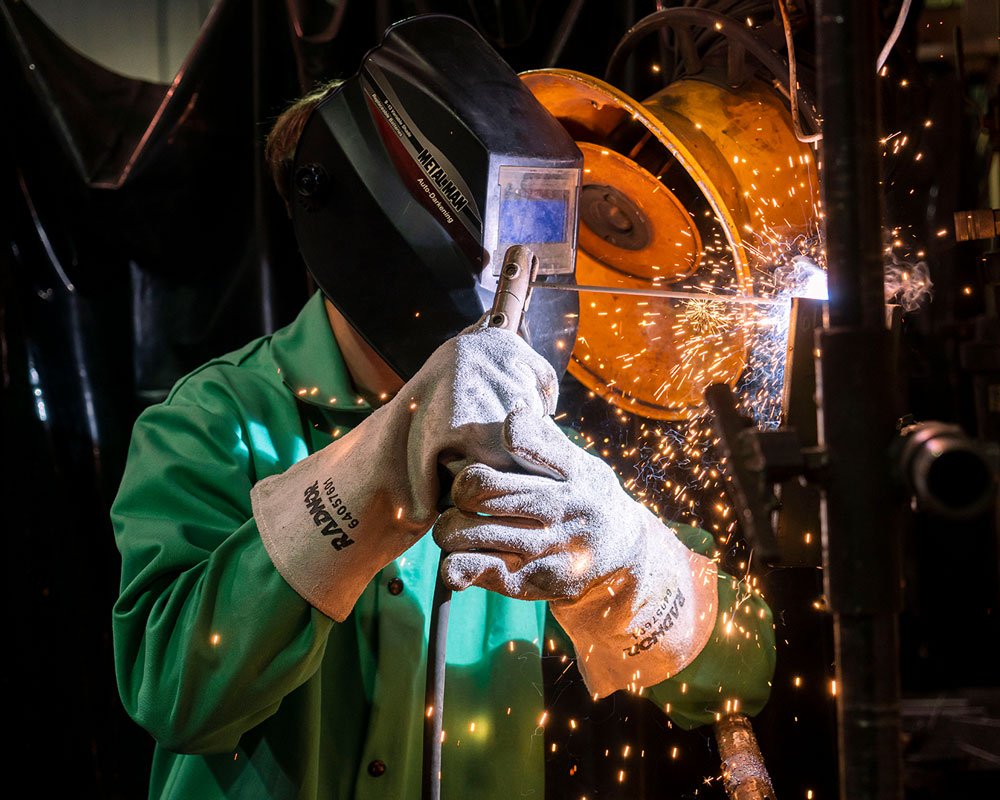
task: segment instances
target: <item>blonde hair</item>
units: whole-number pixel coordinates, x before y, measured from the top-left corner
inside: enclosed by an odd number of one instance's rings
[[[266,139],[264,155],[272,179],[286,206],[290,208],[291,171],[296,147],[307,119],[318,104],[344,82],[338,78],[318,85],[308,93],[293,102],[279,115]]]

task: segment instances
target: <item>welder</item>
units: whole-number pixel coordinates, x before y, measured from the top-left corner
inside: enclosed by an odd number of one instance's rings
[[[644,694],[685,727],[711,722],[728,700],[752,715],[765,703],[775,655],[770,615],[760,596],[742,591],[704,554],[713,539],[697,529],[666,525],[625,493],[612,469],[570,440],[553,421],[559,382],[550,362],[512,332],[485,327],[474,279],[505,244],[507,211],[482,188],[497,178],[473,179],[456,142],[453,150],[415,109],[414,86],[438,85],[450,114],[461,115],[463,102],[509,109],[494,124],[524,122],[541,142],[555,122],[471,28],[440,16],[395,25],[353,78],[303,99],[278,120],[268,148],[279,188],[290,203],[303,256],[320,288],[291,325],[205,365],[181,380],[163,403],[147,409],[136,422],[127,468],[112,514],[123,563],[122,590],[114,611],[115,656],[120,692],[128,712],[156,738],[150,797],[418,797],[427,621],[442,550],[441,578],[453,589],[444,726],[443,797],[491,797],[543,794],[541,648],[549,635],[567,635],[586,686],[596,700],[621,689]],[[546,144],[519,165],[522,211],[539,179],[546,182],[534,199],[550,223],[557,191],[549,176],[567,168]],[[374,124],[386,162],[376,171],[350,148],[373,146],[371,138],[343,133]],[[443,125],[457,138],[484,121],[472,113]],[[556,263],[562,258],[551,234],[524,229]],[[323,202],[339,203],[340,226],[324,224]],[[366,229],[342,217],[368,201]],[[385,279],[396,267],[415,284],[395,285]],[[451,250],[429,245],[443,230],[452,238]],[[413,295],[423,305],[414,313],[397,309]],[[439,68],[451,58],[468,66],[460,71]],[[402,180],[409,194],[391,192],[391,178]],[[474,258],[478,269],[447,267]],[[392,247],[410,247],[406,264]],[[401,79],[411,57],[413,83]]]

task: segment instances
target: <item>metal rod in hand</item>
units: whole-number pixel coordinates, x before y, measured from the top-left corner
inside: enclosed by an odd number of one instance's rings
[[[440,800],[441,774],[441,755],[447,636],[452,591],[442,582],[440,564],[432,603],[428,649],[423,748],[421,800]],[[517,245],[508,249],[505,255],[492,308],[487,323],[489,327],[502,328],[516,334],[520,327],[530,296],[532,279],[537,274],[538,260],[529,248]]]

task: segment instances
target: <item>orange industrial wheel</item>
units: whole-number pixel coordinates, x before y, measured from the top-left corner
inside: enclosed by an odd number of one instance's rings
[[[520,76],[539,100],[564,126],[584,152],[576,276],[578,284],[637,290],[671,290],[744,297],[754,294],[754,273],[816,231],[819,209],[816,165],[810,148],[795,138],[788,109],[769,86],[753,81],[734,91],[697,78],[677,81],[641,103],[595,77],[567,70],[538,70]],[[582,292],[578,335],[568,371],[588,388],[619,407],[654,419],[679,420],[702,403],[703,388],[718,381],[734,385],[744,367],[755,314],[753,305]]]

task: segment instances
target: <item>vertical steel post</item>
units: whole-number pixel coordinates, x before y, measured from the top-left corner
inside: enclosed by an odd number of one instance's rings
[[[889,337],[885,324],[881,246],[882,215],[877,146],[878,118],[876,63],[877,4],[852,0],[817,0],[817,38],[820,110],[823,121],[823,196],[830,295],[828,319],[823,330],[817,332],[820,442],[827,449],[829,468],[823,495],[823,551],[825,592],[834,620],[838,730],[840,797],[844,800],[896,800],[903,797],[899,710],[898,617],[901,601],[901,572],[895,496],[890,483],[889,448],[894,432],[894,391]]]

